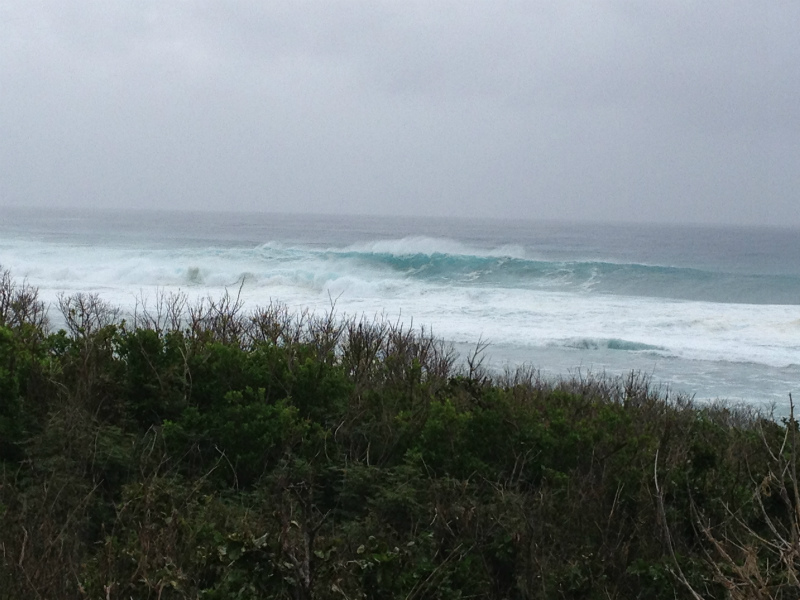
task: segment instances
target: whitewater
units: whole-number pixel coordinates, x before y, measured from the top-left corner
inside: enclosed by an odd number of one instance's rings
[[[433,331],[464,354],[480,342],[487,342],[487,364],[494,370],[526,364],[551,377],[592,373],[623,374],[634,370],[648,373],[657,385],[701,399],[724,399],[762,404],[777,403],[779,414],[800,383],[800,231],[784,229],[730,228],[556,223],[516,220],[427,219],[293,215],[4,209],[0,222],[0,265],[39,289],[41,297],[52,306],[60,293],[93,292],[126,311],[161,292],[182,291],[192,298],[238,292],[250,308],[277,300],[296,310],[328,311],[333,304],[340,315],[388,318]]]

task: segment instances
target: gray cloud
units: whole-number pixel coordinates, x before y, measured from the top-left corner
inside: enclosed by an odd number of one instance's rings
[[[0,203],[421,214],[462,214],[561,218],[800,224],[797,195],[800,188],[800,46],[796,42],[800,4],[780,1],[763,6],[742,2],[318,2],[65,2],[9,0],[0,7]]]

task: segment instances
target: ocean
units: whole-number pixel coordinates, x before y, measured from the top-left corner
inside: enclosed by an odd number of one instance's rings
[[[495,371],[527,364],[550,378],[644,372],[668,394],[684,393],[700,400],[724,400],[776,407],[777,415],[788,412],[788,394],[800,392],[800,230],[784,229],[549,222],[519,219],[505,220],[181,212],[102,211],[4,208],[0,217],[0,266],[39,289],[41,297],[53,307],[59,293],[94,292],[125,311],[162,291],[182,290],[191,297],[239,292],[249,308],[279,300],[294,310],[335,311],[340,315],[384,318],[423,328],[452,343],[463,357],[481,342],[488,343],[484,365]]]

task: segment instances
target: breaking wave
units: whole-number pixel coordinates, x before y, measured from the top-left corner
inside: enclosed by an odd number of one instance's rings
[[[449,239],[417,236],[346,244],[269,242],[257,245],[171,244],[85,244],[0,238],[0,263],[37,287],[52,301],[59,292],[96,291],[109,301],[123,306],[157,290],[182,290],[192,295],[216,294],[227,288],[238,287],[247,303],[262,304],[275,298],[296,308],[327,309],[334,300],[338,310],[350,314],[385,314],[414,318],[414,322],[433,327],[435,333],[457,343],[473,343],[478,339],[525,349],[562,349],[586,356],[645,358],[769,365],[778,369],[797,364],[800,353],[800,277],[791,275],[734,274],[710,270],[597,260],[554,260],[532,254],[528,248],[512,245],[480,246]]]

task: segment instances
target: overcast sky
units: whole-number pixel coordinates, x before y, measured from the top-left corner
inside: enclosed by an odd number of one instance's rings
[[[451,2],[314,1],[306,2],[135,0],[126,1],[4,0],[0,1],[0,205],[77,206],[474,216],[800,225],[800,2],[727,0]]]

